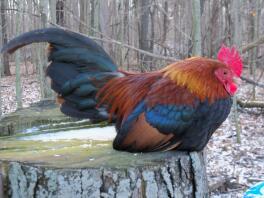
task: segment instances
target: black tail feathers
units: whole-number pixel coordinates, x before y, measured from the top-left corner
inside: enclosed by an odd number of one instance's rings
[[[47,70],[47,75],[52,79],[51,86],[54,91],[58,93],[59,97],[64,99],[61,105],[61,111],[67,115],[74,117],[85,118],[89,118],[96,121],[109,119],[105,109],[106,108],[97,108],[96,92],[106,83],[111,79],[122,75],[117,71],[117,67],[106,52],[95,42],[89,38],[80,34],[65,29],[53,28],[47,28],[32,31],[21,35],[15,38],[2,48],[2,52],[12,53],[19,48],[32,43],[39,42],[47,42],[50,44],[50,48],[48,56],[50,63]]]

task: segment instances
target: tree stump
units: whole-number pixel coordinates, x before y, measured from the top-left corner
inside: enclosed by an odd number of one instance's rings
[[[71,118],[62,114],[58,105],[56,104],[54,100],[49,100],[47,99],[33,104],[29,107],[16,110],[16,111],[6,115],[2,116],[0,120],[0,137],[2,136],[6,136],[18,134],[22,132],[24,130],[28,128],[35,127],[42,125],[45,125],[58,123],[72,121],[76,121],[76,119]]]
[[[170,197],[182,198],[189,197],[208,197],[208,189],[205,170],[203,160],[201,153],[168,152],[162,153],[140,154],[134,155],[134,154],[112,151],[97,159],[91,160],[93,158],[86,157],[87,163],[71,164],[65,162],[65,166],[62,166],[63,162],[60,161],[60,166],[55,166],[43,161],[40,165],[34,161],[22,162],[2,162],[2,174],[4,177],[4,194],[9,197],[20,198],[43,197],[60,197],[64,198],[79,197],[92,197],[96,198],[101,197],[119,197],[117,198],[128,197],[138,198],[145,197],[149,198]]]
[[[11,137],[0,137],[0,197],[27,198],[35,197],[40,198],[48,197],[65,198],[92,197],[97,198],[101,197],[106,198],[114,197],[119,198],[127,197],[140,198],[186,197],[208,197],[208,188],[204,161],[202,153],[192,152],[172,152],[138,153],[136,154],[116,151],[112,149],[112,140],[108,138],[104,139],[93,139],[78,137],[79,132],[87,134],[91,133],[95,130],[99,130],[100,136],[107,137],[111,134],[115,135],[113,127],[82,129],[66,131],[64,122],[62,129],[56,124],[56,131],[49,126],[48,128],[52,133],[45,130],[38,132],[21,134]],[[69,135],[73,135],[70,139],[65,139]],[[36,118],[36,114],[32,113],[30,114]],[[5,122],[0,122],[3,127]],[[61,134],[62,138],[57,138]],[[57,139],[49,138],[53,136]]]

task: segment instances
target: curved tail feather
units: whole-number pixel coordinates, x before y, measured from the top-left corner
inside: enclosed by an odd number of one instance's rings
[[[9,42],[2,48],[1,52],[13,53],[18,49],[29,44],[39,42],[45,42],[49,43],[49,47],[48,60],[51,62],[47,69],[46,73],[51,79],[51,88],[58,93],[59,100],[61,104],[61,111],[67,115],[74,117],[85,118],[89,118],[92,120],[105,120],[109,118],[105,108],[97,108],[97,103],[96,94],[99,89],[107,83],[111,79],[125,75],[119,72],[116,65],[102,47],[88,37],[65,29],[53,28],[46,28],[32,31],[23,34],[15,38]]]

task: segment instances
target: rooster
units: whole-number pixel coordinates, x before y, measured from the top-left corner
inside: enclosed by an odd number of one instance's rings
[[[2,52],[12,53],[19,48],[35,42],[49,42],[48,55],[49,65],[46,73],[51,79],[51,87],[58,95],[58,100],[61,105],[61,111],[68,116],[83,118],[88,118],[94,121],[108,120],[115,123],[117,134],[113,143],[114,149],[132,152],[145,152],[175,150],[196,151],[202,150],[206,145],[214,131],[222,124],[230,112],[233,96],[238,88],[233,79],[241,75],[243,66],[241,58],[235,48],[229,48],[222,46],[218,54],[217,60],[201,57],[193,57],[171,64],[160,70],[154,72],[140,73],[132,73],[119,70],[108,54],[96,42],[85,36],[65,29],[53,28],[46,28],[25,33],[15,38],[2,48]]]

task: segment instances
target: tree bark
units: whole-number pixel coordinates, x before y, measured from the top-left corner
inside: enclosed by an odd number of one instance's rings
[[[163,6],[164,11],[163,16],[163,27],[162,34],[161,43],[163,47],[164,45],[164,56],[167,56],[167,50],[165,46],[165,44],[167,37],[168,29],[169,25],[168,16],[169,12],[168,14],[168,2],[166,1],[164,1]],[[155,30],[154,31],[154,27],[152,30],[153,34]],[[152,20],[153,25],[154,24],[154,20]],[[155,46],[152,46],[152,50],[154,47]],[[154,44],[154,41],[153,42]]]
[[[7,166],[5,164],[7,177],[5,180],[8,191],[8,196],[13,197],[36,197],[40,198],[49,197],[92,197],[96,198],[101,197],[131,197],[135,198],[144,197],[148,198],[169,197],[185,198],[192,197],[208,197],[208,189],[203,158],[202,154],[194,152],[189,154],[180,152],[168,152],[164,153],[140,154],[141,158],[146,156],[147,159],[152,154],[152,164],[147,164],[122,168],[114,167],[108,166],[73,168],[61,168],[15,162],[10,162]],[[7,194],[7,190],[3,193]]]
[[[1,0],[1,25],[2,33],[1,31],[2,35],[1,34],[2,38],[2,46],[6,44],[8,39],[7,36],[7,27],[6,12],[6,8],[7,4],[6,6],[7,1],[5,0]],[[3,72],[5,76],[11,76],[9,61],[8,55],[7,54],[3,54],[3,58],[2,65],[3,63],[4,72]]]
[[[54,0],[49,0],[49,6],[50,20],[53,24],[56,24],[56,1]]]
[[[90,1],[86,0],[81,0],[79,1],[80,13],[80,19],[79,30],[81,33],[88,34],[88,31],[89,33],[87,26],[88,28],[90,24],[89,21],[89,16],[90,8],[89,10],[90,5]]]
[[[199,0],[193,0],[193,5],[192,3],[193,11],[192,15],[193,17],[193,39],[192,54],[193,56],[202,55],[201,40],[201,1]]]
[[[17,109],[22,108],[22,96],[21,81],[21,77],[20,64],[21,60],[20,51],[18,51],[15,55],[15,66],[16,84],[16,95]],[[22,27],[20,26],[21,20],[21,13],[17,12],[16,15],[16,33],[17,31],[18,35],[21,30],[20,28]],[[23,8],[20,6],[22,6],[18,1],[17,4],[17,8],[19,9]]]
[[[209,45],[208,54],[209,57],[212,57],[216,54],[213,54],[217,51],[216,48],[218,48],[220,42],[215,43],[216,38],[217,38],[221,37],[219,36],[220,34],[218,30],[215,26],[215,24],[219,23],[220,13],[221,7],[219,2],[214,2],[211,6],[209,2],[209,4],[210,12],[209,10],[210,19],[208,32],[209,36],[208,34]]]
[[[225,9],[224,21],[225,23],[225,32],[224,36],[225,34],[224,42],[226,45],[230,45],[232,44],[231,40],[232,36],[231,38],[232,33],[231,26],[232,28],[231,13],[231,2],[228,0],[223,0],[223,6]]]
[[[151,1],[149,0],[138,0],[139,19],[138,26],[139,24],[139,48],[146,51],[152,52],[150,48],[150,30],[149,26],[150,22],[150,7]],[[152,65],[150,63],[150,62],[152,59],[151,57],[147,56],[144,54],[140,54],[140,56],[141,62],[143,67]],[[146,70],[142,68],[141,70],[143,71]]]
[[[56,7],[56,23],[60,25],[61,26],[65,26],[65,16],[64,18],[65,11],[64,13],[65,0],[59,0],[58,2],[57,0]]]
[[[95,35],[95,30],[94,32],[95,26],[95,6],[96,2],[95,1],[97,0],[91,0],[90,3],[91,17],[90,22],[91,26],[90,35]]]

